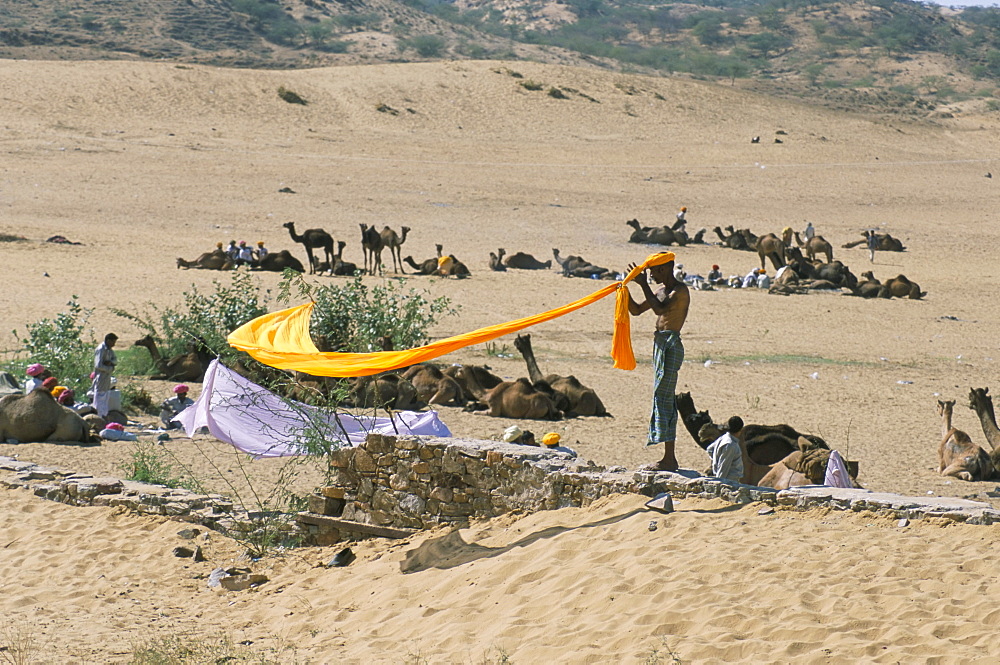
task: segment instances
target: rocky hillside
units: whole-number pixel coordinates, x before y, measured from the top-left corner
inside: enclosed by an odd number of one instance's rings
[[[835,107],[921,115],[1000,110],[1000,8],[951,10],[904,0],[709,0],[705,4],[600,0],[283,0],[27,0],[0,4],[0,57],[39,59],[156,59],[242,67],[281,68],[444,59],[523,59],[716,79],[772,94],[809,99]]]

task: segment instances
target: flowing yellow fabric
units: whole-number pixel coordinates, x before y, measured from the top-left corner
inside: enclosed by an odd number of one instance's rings
[[[298,371],[317,376],[340,377],[368,376],[430,360],[464,347],[485,342],[564,315],[600,300],[617,291],[614,328],[611,356],[615,360],[614,367],[629,370],[636,368],[631,345],[627,290],[624,286],[646,268],[674,261],[674,253],[664,252],[651,255],[621,280],[564,306],[531,316],[495,325],[441,340],[411,350],[361,353],[320,352],[312,341],[309,331],[313,302],[257,317],[228,335],[229,344],[267,365],[281,369]]]

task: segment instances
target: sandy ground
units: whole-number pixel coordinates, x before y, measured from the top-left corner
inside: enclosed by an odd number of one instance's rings
[[[12,331],[62,311],[72,295],[93,309],[94,337],[114,329],[126,344],[140,333],[108,309],[180,304],[182,292],[228,276],[176,269],[176,257],[193,258],[224,240],[256,241],[306,257],[280,224],[323,228],[348,243],[344,259],[362,262],[358,223],[412,227],[402,253],[423,261],[440,241],[474,271],[467,281],[421,279],[420,285],[461,307],[431,332],[438,338],[549,309],[591,292],[602,283],[560,277],[556,271],[490,273],[487,254],[501,247],[549,259],[553,248],[619,270],[654,250],[628,243],[630,218],[651,226],[670,222],[679,205],[688,206],[689,230],[732,224],[765,233],[812,223],[856,274],[870,268],[882,280],[903,272],[929,293],[924,301],[867,301],[834,294],[782,297],[742,290],[695,293],[684,335],[687,358],[678,384],[719,421],[737,413],[750,423],[785,423],[822,436],[861,465],[862,485],[907,494],[987,497],[998,483],[966,483],[937,476],[938,399],[957,400],[955,425],[986,446],[976,416],[965,407],[969,387],[996,387],[1000,357],[996,207],[996,114],[921,125],[823,111],[710,84],[518,63],[469,63],[362,67],[289,72],[233,71],[163,64],[1,62],[3,160],[0,164],[0,233],[24,236],[28,242],[0,244],[7,297],[0,298],[0,349],[14,346]],[[759,518],[754,511],[692,502],[652,534],[635,498],[618,498],[596,509],[540,515],[470,529],[425,571],[401,576],[398,563],[407,549],[423,551],[443,533],[404,545],[366,544],[358,566],[336,572],[309,567],[330,552],[306,552],[269,563],[287,574],[263,593],[223,599],[205,590],[169,555],[177,525],[28,501],[9,493],[7,561],[25,571],[2,604],[11,620],[43,617],[51,662],[110,662],[128,652],[127,635],[250,631],[255,641],[285,639],[311,662],[403,661],[476,662],[497,648],[517,662],[641,662],[666,644],[685,661],[834,662],[839,659],[885,662],[932,656],[963,663],[989,656],[988,628],[996,621],[995,578],[980,560],[996,536],[991,529],[921,525],[900,531],[889,523],[823,515]],[[536,432],[556,431],[585,458],[633,467],[658,457],[643,446],[648,418],[652,319],[632,321],[637,370],[613,370],[610,359],[611,299],[530,330],[542,371],[574,375],[597,389],[614,418],[519,424]],[[112,475],[130,452],[126,443],[90,447],[0,444],[0,454]],[[168,447],[211,487],[227,487],[219,473],[242,477],[237,456],[208,442],[173,439]],[[687,271],[744,274],[758,264],[756,255],[701,244],[676,250]],[[491,348],[472,347],[442,360],[486,363],[504,377],[526,374],[509,339]],[[444,409],[441,416],[457,436],[496,437],[512,422]],[[864,249],[839,249],[874,225],[903,240],[907,253],[879,253],[871,266]],[[135,608],[102,586],[111,573],[144,590]],[[682,466],[701,469],[708,459],[682,430],[677,449]],[[262,488],[278,477],[281,463],[264,462],[248,470]],[[308,99],[308,106],[286,104],[275,93],[281,85]],[[42,242],[56,233],[85,244],[69,247]],[[149,392],[165,398],[171,384],[153,381]],[[216,564],[236,550],[220,538]],[[304,470],[297,481],[306,489],[319,476]],[[277,276],[261,275],[262,287],[273,290]],[[526,79],[543,84],[535,93],[518,84]],[[545,94],[555,85],[570,99]]]

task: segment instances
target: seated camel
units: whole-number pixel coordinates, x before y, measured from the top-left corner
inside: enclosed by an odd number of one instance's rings
[[[350,380],[351,392],[351,398],[355,406],[361,408],[381,408],[387,410],[411,410],[424,407],[423,403],[418,400],[416,390],[412,383],[398,375],[393,373],[372,376],[356,377]]]
[[[816,440],[809,437],[800,437],[797,441],[797,449],[780,461],[772,465],[770,469],[756,484],[760,486],[783,490],[792,487],[811,485],[823,485],[831,452],[824,442],[821,446]],[[857,464],[848,462],[848,470],[853,486],[860,488],[856,480],[857,472]]]
[[[497,253],[490,252],[490,257],[489,266],[492,271],[506,271],[507,269],[503,263],[503,259],[505,252],[504,248],[500,248]]]
[[[14,439],[20,442],[67,442],[92,443],[98,441],[93,435],[90,427],[80,415],[65,406],[58,404],[49,391],[39,387],[26,395],[12,394],[0,398],[0,441]]]
[[[562,376],[555,374],[543,375],[540,370],[534,357],[529,334],[516,336],[514,346],[525,359],[530,379],[533,384],[544,392],[546,387],[552,390],[554,400],[559,408],[568,416],[610,416],[596,392],[580,383],[574,375]]]
[[[920,299],[926,296],[927,292],[921,291],[919,285],[907,279],[904,275],[901,274],[896,277],[886,281],[885,285],[892,296],[900,298]]]
[[[553,252],[554,258],[561,269],[564,276],[588,278],[593,279],[599,279],[610,273],[609,269],[597,266],[579,256],[573,255],[565,257],[561,257],[558,249],[553,248]]]
[[[629,239],[631,243],[647,244],[668,245],[676,244],[682,246],[686,244],[688,239],[687,234],[679,230],[676,231],[669,226],[651,227],[642,227],[637,219],[633,219],[626,222],[626,224],[634,229]]]
[[[880,251],[887,251],[902,252],[906,249],[902,242],[888,234],[876,233],[877,246],[876,249]],[[843,248],[850,248],[862,245],[867,245],[867,241],[869,232],[864,230],[862,240],[854,241],[842,245]]]
[[[228,254],[220,248],[213,251],[201,254],[197,259],[190,261],[181,258],[177,258],[177,267],[189,269],[228,270],[232,270],[235,266],[234,262]]]
[[[150,378],[180,381],[201,382],[208,367],[214,357],[203,344],[195,344],[196,349],[190,352],[176,355],[167,360],[161,356],[155,341],[149,334],[133,343],[133,346],[139,346],[147,348],[157,369],[160,373]]]
[[[720,243],[724,246],[732,249],[748,251],[753,250],[752,246],[748,244],[747,239],[744,235],[735,231],[732,226],[727,226],[725,235],[723,229],[717,226],[711,230],[718,235],[720,239]]]
[[[435,244],[437,256],[418,263],[410,256],[405,257],[403,261],[412,267],[417,275],[431,275],[438,274],[439,261],[443,254],[443,244]]]
[[[1000,430],[997,425],[992,399],[988,392],[989,388],[970,389],[969,407],[975,411],[980,420],[982,429],[991,449],[990,456],[995,472],[1000,472]]]
[[[287,250],[280,250],[282,251],[269,253],[254,266],[256,269],[264,271],[281,272],[286,268],[305,274],[305,269],[302,263]]]
[[[477,400],[464,408],[468,411],[474,411],[494,417],[543,420],[561,420],[562,414],[550,396],[539,390],[526,378],[522,377],[512,382],[504,381],[494,387],[475,396]]]
[[[942,419],[942,439],[938,448],[940,475],[955,477],[967,481],[978,481],[990,479],[994,472],[993,464],[989,455],[979,446],[973,442],[967,433],[952,427],[954,400],[943,401],[938,400],[938,412]]]
[[[552,262],[551,260],[543,262],[536,259],[531,255],[523,252],[516,252],[508,256],[503,260],[503,264],[509,268],[529,270],[539,270],[551,268]]]
[[[463,406],[466,402],[465,395],[459,383],[452,377],[447,375],[438,367],[432,364],[419,364],[409,367],[403,374],[403,378],[411,382],[416,390],[417,399],[430,404]]]
[[[467,399],[476,396],[477,391],[480,394],[502,383],[503,379],[491,372],[489,367],[484,365],[469,365],[455,364],[442,369],[444,374],[456,380]]]

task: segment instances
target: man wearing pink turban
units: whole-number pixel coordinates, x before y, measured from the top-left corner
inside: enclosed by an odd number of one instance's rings
[[[187,397],[190,388],[184,384],[178,384],[173,389],[174,397],[164,400],[161,404],[160,409],[160,419],[162,424],[165,429],[177,429],[181,428],[181,424],[173,421],[174,418],[185,409],[194,404],[193,400]]]
[[[41,387],[46,378],[51,377],[51,373],[40,363],[35,363],[30,365],[26,369],[26,373],[29,377],[25,384],[24,394],[28,394],[36,388]]]

